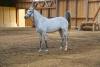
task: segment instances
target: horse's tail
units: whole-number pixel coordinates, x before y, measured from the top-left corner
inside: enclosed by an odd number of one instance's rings
[[[65,10],[64,17],[67,21],[67,14],[66,16],[67,12]]]
[[[64,14],[64,19],[65,17],[68,27],[69,25],[68,17],[69,17],[66,11]]]
[[[66,18],[67,20],[66,16],[66,12],[64,15],[65,20]]]
[[[64,17],[67,21],[68,26],[69,26],[68,17],[67,12],[65,12],[64,15]]]
[[[70,31],[71,27],[71,15],[69,11],[67,11],[64,13],[64,17],[68,22],[68,28]]]
[[[69,11],[68,11],[66,12],[65,12],[64,16],[67,20],[70,24],[71,16]]]

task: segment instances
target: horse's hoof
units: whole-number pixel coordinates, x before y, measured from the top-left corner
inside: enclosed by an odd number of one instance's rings
[[[48,52],[48,49],[46,49],[45,52]]]
[[[64,48],[62,47],[58,48],[61,50]]]
[[[64,51],[67,51],[68,49],[69,48],[65,48]]]
[[[43,49],[39,49],[38,52],[41,52],[42,50]]]

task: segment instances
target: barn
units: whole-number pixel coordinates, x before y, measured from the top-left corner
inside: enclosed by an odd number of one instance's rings
[[[0,0],[0,67],[100,67],[100,59],[99,61],[100,53],[100,0],[4,0]],[[52,18],[59,17],[64,17],[67,11],[70,13],[70,28],[68,31],[68,51],[63,51],[59,49],[61,39],[58,32],[56,32],[48,34],[48,52],[43,51],[42,53],[38,52],[40,41],[39,42],[39,37],[35,29],[35,21],[30,18],[26,19],[24,17],[27,11],[32,4],[32,1],[33,1],[35,8],[40,14],[50,19]],[[45,45],[43,45],[43,48],[45,48]]]

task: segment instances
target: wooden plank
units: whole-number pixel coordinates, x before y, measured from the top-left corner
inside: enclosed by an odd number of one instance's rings
[[[59,13],[59,16],[64,16],[64,11],[65,13],[64,6],[64,1],[60,1],[59,6],[59,11],[58,9]]]
[[[89,18],[94,17],[95,13],[97,12],[98,8],[99,7],[97,3],[89,3]]]
[[[56,15],[56,10],[55,9],[51,9],[50,12],[50,17],[55,17]]]
[[[100,7],[99,7],[95,15],[94,14],[93,22],[95,20],[100,11]]]
[[[10,25],[10,21],[11,23],[10,18],[10,14],[9,7],[4,7],[4,25],[5,27],[9,27]]]
[[[77,11],[78,7],[78,0],[75,0],[75,18],[76,16],[75,25],[76,30],[77,28],[77,19],[78,9]]]
[[[27,4],[20,3],[16,5],[17,7],[17,9],[28,9],[30,6],[30,4],[25,3]],[[52,9],[56,9],[56,6],[52,6],[50,7],[39,7],[35,8],[40,10],[41,9],[50,9],[48,8]]]
[[[32,26],[30,27],[34,26],[34,22],[33,24],[31,19],[26,19],[25,22],[25,26],[27,27]]]
[[[89,0],[89,3],[100,3],[100,0]]]
[[[84,2],[85,0],[78,0],[80,1],[76,1],[78,2],[77,9],[78,13],[77,11],[77,17],[84,17]],[[89,0],[86,0],[87,1]]]
[[[25,27],[25,18],[24,20],[25,13],[25,9],[21,9],[17,10],[19,11],[19,27]]]
[[[86,21],[88,21],[89,15],[89,3],[88,2],[90,1],[86,0],[84,2],[85,6],[84,4],[85,8],[84,11],[85,9],[85,13]]]
[[[69,10],[69,0],[66,0],[66,11]]]
[[[48,17],[48,11],[49,10],[46,9],[42,10],[42,15],[45,15],[43,16]]]
[[[10,8],[10,17],[11,23],[10,21],[11,25],[9,26],[13,27],[16,27],[17,26],[16,21],[16,8]]]
[[[60,6],[60,1],[58,0],[56,0],[56,16],[59,16],[59,6],[60,8],[59,4]]]
[[[4,24],[2,23],[4,22],[3,19],[3,9],[4,8],[0,7],[0,27],[3,27]]]
[[[71,14],[71,17],[75,17],[75,0],[70,0],[69,3],[69,10]]]

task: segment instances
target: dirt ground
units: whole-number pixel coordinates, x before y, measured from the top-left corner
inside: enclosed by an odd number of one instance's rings
[[[93,32],[89,31],[70,31],[69,34],[69,40],[68,51],[66,52],[59,50],[60,44],[60,38],[58,33],[52,33],[48,35],[48,39],[49,51],[48,53],[44,52],[44,51],[41,53],[38,52],[39,44],[39,38],[37,33],[31,28],[19,29],[21,28],[16,28],[12,29],[12,28],[10,29],[0,29],[0,67],[100,67],[100,31]]]

